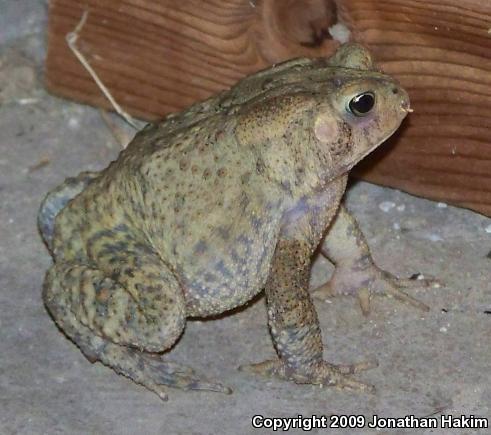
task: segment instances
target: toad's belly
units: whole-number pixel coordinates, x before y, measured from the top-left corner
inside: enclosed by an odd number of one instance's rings
[[[262,290],[268,276],[275,243],[270,240],[245,238],[240,240],[221,255],[197,255],[184,265],[178,268],[185,295],[188,316],[209,316],[219,314],[245,304]]]

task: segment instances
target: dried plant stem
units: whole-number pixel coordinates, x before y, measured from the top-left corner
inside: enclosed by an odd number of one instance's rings
[[[88,62],[83,54],[79,50],[76,45],[80,33],[88,17],[88,11],[84,11],[81,19],[73,31],[67,34],[65,38],[69,47],[80,62],[89,73],[97,85],[109,101],[117,113],[131,126],[136,130],[140,130],[135,120],[127,113],[126,113],[116,101],[100,79],[97,74]]]
[[[116,142],[120,145],[122,149],[125,149],[131,140],[133,135],[129,134],[125,129],[115,124],[111,119],[107,111],[99,109],[102,119],[110,131]]]

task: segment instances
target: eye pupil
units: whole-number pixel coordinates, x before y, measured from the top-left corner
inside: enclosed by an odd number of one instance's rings
[[[369,92],[365,92],[357,95],[350,100],[349,104],[349,108],[351,112],[356,116],[363,116],[370,112],[374,106],[375,102],[375,97],[373,93]]]

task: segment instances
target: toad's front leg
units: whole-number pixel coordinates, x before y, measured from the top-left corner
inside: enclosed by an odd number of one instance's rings
[[[351,374],[374,367],[376,363],[366,363],[342,366],[331,364],[323,360],[323,346],[321,333],[316,311],[308,291],[309,275],[312,250],[308,243],[294,240],[280,240],[277,245],[270,274],[265,287],[267,301],[269,326],[279,358],[243,367],[247,371],[264,375],[275,376],[298,383],[306,383],[368,391],[372,391],[373,387],[351,378]]]
[[[356,221],[348,212],[345,207],[341,205],[322,246],[321,253],[331,260],[336,266],[330,281],[319,287],[313,291],[314,296],[322,298],[330,297],[340,294],[357,294],[362,311],[366,316],[369,312],[371,295],[376,294],[390,296],[424,311],[428,311],[429,307],[408,294],[404,290],[412,288],[427,288],[433,285],[441,285],[436,279],[401,279],[377,267],[372,258],[365,238]]]

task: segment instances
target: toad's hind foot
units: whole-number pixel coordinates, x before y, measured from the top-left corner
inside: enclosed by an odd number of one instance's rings
[[[143,352],[133,348],[119,345],[95,335],[87,328],[72,319],[63,325],[64,330],[74,341],[89,361],[93,363],[98,361],[111,368],[117,373],[122,375],[145,387],[156,394],[164,401],[168,400],[167,387],[176,388],[184,390],[203,390],[230,394],[233,390],[220,384],[198,376],[192,368],[176,363],[163,360],[160,354]]]
[[[270,377],[276,377],[283,380],[289,380],[299,384],[311,384],[323,386],[333,386],[338,388],[373,393],[375,392],[375,387],[356,380],[351,377],[351,375],[379,366],[376,361],[370,361],[347,365],[336,365],[323,361],[310,367],[303,369],[296,369],[289,367],[279,359],[274,360],[268,360],[260,363],[247,365],[239,367],[239,370],[259,375]]]
[[[201,390],[217,392],[229,394],[233,391],[229,388],[221,384],[198,376],[193,369],[173,362],[162,360],[160,355],[141,352],[135,349],[128,348],[109,343],[97,357],[102,363],[112,368],[118,373],[123,375],[142,385],[159,396],[163,400],[167,400],[167,387],[177,388],[184,390]]]

